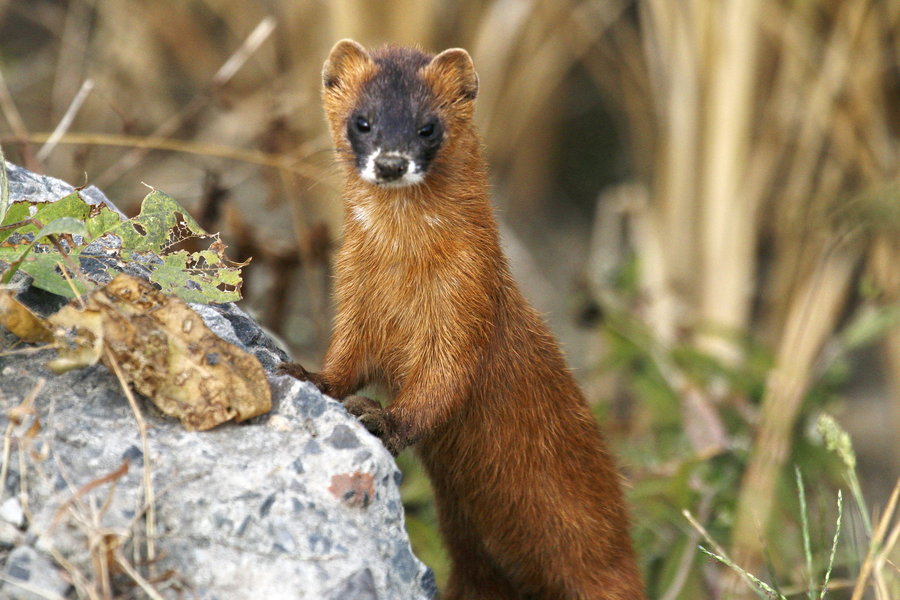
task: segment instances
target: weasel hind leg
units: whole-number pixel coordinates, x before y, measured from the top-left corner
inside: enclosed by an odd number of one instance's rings
[[[474,555],[460,565],[460,562],[455,562],[444,593],[440,596],[441,600],[523,600],[523,598],[489,563],[478,560]]]

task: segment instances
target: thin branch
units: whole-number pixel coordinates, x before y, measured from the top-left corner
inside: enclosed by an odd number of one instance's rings
[[[295,157],[215,144],[182,140],[161,136],[138,136],[119,134],[93,133],[64,133],[56,144],[69,144],[125,147],[148,150],[164,150],[239,161],[269,167],[286,170],[316,181],[325,177],[325,170],[306,163],[307,157]],[[51,134],[43,133],[25,134],[28,141],[42,144],[50,139]],[[16,141],[20,138],[3,136],[0,143]]]
[[[198,113],[209,101],[212,92],[228,83],[237,72],[239,68],[245,64],[251,53],[257,49],[272,31],[273,25],[271,17],[266,17],[256,27],[232,56],[224,63],[213,77],[209,85],[195,96],[180,112],[174,115],[156,129],[153,135],[157,137],[166,137],[170,136],[183,127],[184,123]],[[125,155],[99,175],[96,179],[98,185],[104,185],[116,180],[123,174],[140,162],[147,153],[146,149],[136,146],[134,150]]]
[[[129,467],[129,461],[125,460],[118,468],[111,472],[95,479],[82,486],[72,495],[65,500],[56,510],[50,524],[47,529],[48,534],[57,525],[65,510],[72,504],[89,492],[106,483],[115,481],[127,474]]]
[[[92,79],[86,79],[58,124],[45,143],[40,149],[36,156],[37,160],[43,162],[50,154],[54,149],[62,136],[67,132],[73,121],[75,116],[94,87],[94,83]]]
[[[16,106],[3,74],[2,69],[0,69],[0,110],[13,132],[15,141],[22,144],[22,150],[26,165],[31,170],[36,170],[37,166],[37,162],[29,142],[29,135],[23,119]]]

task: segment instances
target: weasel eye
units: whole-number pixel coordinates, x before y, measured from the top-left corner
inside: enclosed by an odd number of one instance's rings
[[[358,116],[355,121],[355,125],[357,130],[362,133],[366,133],[371,130],[371,126],[369,122],[366,118],[362,116]]]
[[[433,136],[436,130],[434,122],[430,122],[419,128],[418,133],[419,136],[425,138],[429,138]]]

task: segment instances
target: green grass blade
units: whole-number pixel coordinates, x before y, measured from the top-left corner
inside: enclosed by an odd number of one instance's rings
[[[804,555],[805,555],[808,584],[807,597],[811,600],[815,600],[815,585],[813,575],[812,556],[809,531],[808,512],[802,478],[799,468],[795,464],[795,478],[799,496]]]
[[[829,556],[828,564],[819,598],[821,600],[825,598],[833,566],[837,545],[841,530],[842,520],[842,493],[839,488],[837,500],[837,509],[838,513],[835,527],[835,531]]]
[[[739,566],[732,561],[726,556],[721,556],[708,550],[702,546],[698,546],[700,551],[727,566],[739,574],[752,585],[750,586],[758,596],[765,598],[775,598],[778,600],[788,600],[785,596],[777,591],[767,584]]]

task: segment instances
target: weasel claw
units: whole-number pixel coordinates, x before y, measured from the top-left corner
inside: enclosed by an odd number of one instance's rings
[[[312,383],[324,394],[329,395],[328,391],[317,373],[309,372],[297,362],[281,362],[276,369],[277,374],[282,375],[289,375],[301,381],[308,381]]]
[[[363,426],[371,433],[380,439],[388,451],[395,457],[402,449],[402,445],[394,431],[385,411],[378,402],[363,396],[347,396],[342,402],[347,411],[356,417]]]

